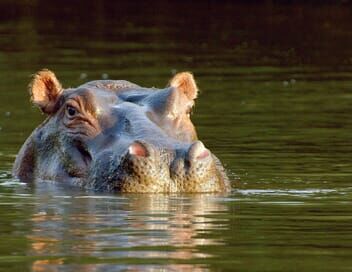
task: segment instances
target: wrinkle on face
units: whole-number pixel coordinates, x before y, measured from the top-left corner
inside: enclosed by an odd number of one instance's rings
[[[78,109],[79,112],[78,115],[71,119],[63,117],[63,122],[65,126],[69,129],[71,133],[81,134],[90,137],[94,137],[101,133],[105,129],[113,125],[111,124],[116,121],[111,115],[109,109],[111,105],[117,102],[117,98],[115,94],[104,91],[83,89],[79,89],[72,93],[66,100],[66,105],[71,105]]]

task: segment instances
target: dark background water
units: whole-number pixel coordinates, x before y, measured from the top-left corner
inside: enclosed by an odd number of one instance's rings
[[[0,1],[0,271],[44,271],[197,270],[278,271],[345,271],[352,268],[351,164],[352,98],[352,7],[349,1],[244,1],[239,3],[230,1],[122,1]],[[30,103],[26,89],[31,74],[45,67],[53,70],[66,88],[99,78],[125,79],[144,86],[163,87],[175,71],[189,70],[193,72],[202,91],[193,118],[200,138],[225,164],[233,183],[233,192],[228,195],[112,195],[70,190],[51,184],[25,185],[10,177],[12,163],[21,145],[30,133],[44,118]]]

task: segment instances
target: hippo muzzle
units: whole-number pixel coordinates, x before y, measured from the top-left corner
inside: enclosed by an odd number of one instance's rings
[[[87,186],[92,189],[102,191],[146,192],[221,192],[227,189],[223,187],[221,172],[218,171],[217,158],[209,152],[200,141],[196,141],[186,149],[173,150],[163,150],[149,144],[136,141],[129,146],[129,149],[120,156],[114,156],[110,151],[102,155],[104,158],[109,157],[114,159],[108,160],[101,158],[97,160],[96,166],[92,168],[91,178],[88,182]]]

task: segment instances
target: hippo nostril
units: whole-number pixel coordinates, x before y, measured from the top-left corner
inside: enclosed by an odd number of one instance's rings
[[[130,145],[128,150],[129,154],[141,157],[148,157],[149,155],[149,153],[146,147],[141,143],[137,141]]]
[[[208,149],[206,149],[203,143],[199,141],[198,141],[191,145],[191,146],[188,152],[188,155],[189,159],[194,161],[197,160],[201,160],[206,158],[209,157],[210,153]]]

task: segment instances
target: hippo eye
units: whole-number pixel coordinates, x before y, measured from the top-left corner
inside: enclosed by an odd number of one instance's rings
[[[67,114],[71,117],[75,116],[77,114],[77,110],[73,107],[71,106],[67,106],[66,110]]]

